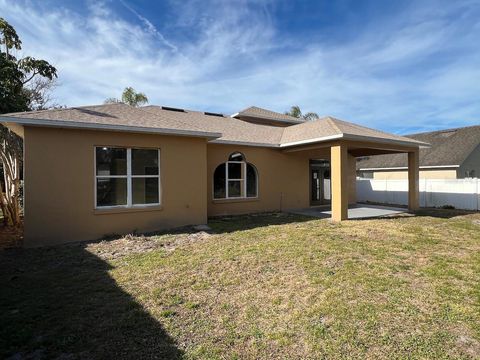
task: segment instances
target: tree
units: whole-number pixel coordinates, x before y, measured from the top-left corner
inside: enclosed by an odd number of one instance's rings
[[[296,106],[292,106],[290,110],[284,113],[287,115],[289,115],[296,118],[301,118],[308,121],[312,121],[318,119],[319,119],[319,115],[317,113],[311,112],[305,113],[307,114],[302,114],[302,112],[299,106],[295,105]]]
[[[58,86],[56,79],[51,79],[40,77],[38,77],[33,79],[25,90],[27,94],[28,98],[28,106],[30,110],[38,110],[55,109],[64,107],[66,106],[56,103],[52,95],[53,90]]]
[[[4,126],[1,126],[0,131],[0,157],[4,178],[4,189],[0,188],[1,192],[0,201],[0,207],[2,211],[4,224],[7,226],[18,226],[21,224],[20,207],[20,167],[23,143],[21,138]]]
[[[126,87],[123,92],[121,100],[120,100],[116,98],[108,98],[103,102],[106,103],[124,103],[134,107],[137,107],[145,104],[148,103],[148,99],[146,95],[144,93],[138,92],[138,93],[131,87]]]
[[[57,70],[45,60],[39,60],[29,56],[19,59],[12,54],[22,49],[22,43],[14,28],[4,19],[0,17],[0,114],[5,113],[31,110],[34,108],[46,106],[45,99],[46,91],[57,76]],[[20,180],[22,152],[22,139],[6,127],[0,126],[0,159],[3,169],[4,183],[0,185],[0,207],[3,213],[5,224],[11,226],[19,226],[21,222],[20,215]]]

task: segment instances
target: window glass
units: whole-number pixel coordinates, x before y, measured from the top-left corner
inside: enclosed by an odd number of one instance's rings
[[[245,162],[243,154],[236,152],[230,155],[228,162],[218,165],[213,174],[213,199],[219,199],[257,197],[258,187],[257,171],[254,165]]]
[[[127,205],[127,178],[97,178],[97,182],[96,186],[97,190],[97,206],[108,206]]]
[[[228,196],[231,197],[242,197],[241,188],[242,181],[228,181]]]
[[[132,202],[134,205],[143,204],[155,204],[159,203],[159,181],[157,176],[152,178],[132,178]]]
[[[247,197],[256,197],[257,195],[257,179],[255,167],[252,165],[247,163],[246,168],[247,166],[247,173],[246,177],[247,183]]]
[[[228,163],[228,178],[231,179],[241,179],[242,177],[242,163]]]
[[[219,165],[216,169],[214,173],[214,198],[217,199],[225,198],[226,196],[226,186],[225,167],[225,163]]]
[[[158,150],[153,149],[132,149],[132,175],[158,175],[159,171],[158,166]]]
[[[245,159],[243,154],[239,152],[233,152],[229,157],[229,161],[244,161]]]
[[[96,147],[96,174],[99,176],[126,175],[127,175],[127,150],[123,148]]]

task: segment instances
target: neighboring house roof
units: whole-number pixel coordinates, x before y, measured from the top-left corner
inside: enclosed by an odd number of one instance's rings
[[[0,122],[30,125],[122,131],[154,133],[205,137],[216,143],[232,143],[255,146],[286,147],[337,139],[364,140],[403,145],[417,146],[428,145],[422,142],[364,127],[330,117],[326,117],[318,120],[305,122],[285,127],[281,127],[258,124],[219,114],[156,106],[150,106],[135,108],[125,104],[118,103],[101,105],[8,114],[0,115]],[[284,115],[277,113],[279,117]]]
[[[472,152],[476,147],[480,145],[480,126],[475,126],[422,133],[407,135],[410,138],[420,141],[429,143],[432,147],[420,149],[420,167],[437,167],[460,166]],[[357,169],[374,169],[403,168],[407,168],[407,159],[406,154],[390,154],[386,155],[377,155],[362,159],[357,162]]]
[[[247,118],[251,118],[262,119],[281,122],[293,124],[299,124],[305,122],[305,120],[288,115],[261,108],[255,106],[251,106],[235,114],[231,115],[231,117],[240,118],[244,117]]]

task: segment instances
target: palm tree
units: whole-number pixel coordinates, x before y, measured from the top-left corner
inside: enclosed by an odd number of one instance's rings
[[[138,93],[131,87],[126,87],[123,91],[121,101],[117,98],[108,98],[103,102],[106,103],[119,103],[121,102],[129,105],[135,107],[137,107],[145,104],[148,103],[148,99],[146,95],[144,93],[138,92]]]
[[[285,112],[285,114],[296,118],[301,118],[308,121],[312,121],[320,118],[318,114],[313,112],[309,112],[305,114],[302,114],[302,112],[299,106],[297,105],[291,107],[290,111]]]

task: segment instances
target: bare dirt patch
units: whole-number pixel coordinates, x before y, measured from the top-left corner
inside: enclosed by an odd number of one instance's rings
[[[187,245],[191,243],[201,241],[212,235],[204,231],[194,232],[190,229],[192,232],[188,232],[176,234],[152,236],[140,235],[127,235],[120,238],[91,243],[86,246],[87,251],[98,256],[102,259],[109,260],[115,259],[129,255],[145,253],[161,249],[170,252],[174,250],[178,247]]]

